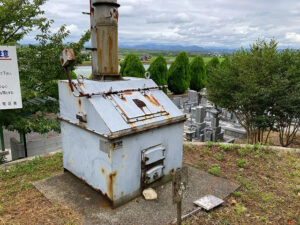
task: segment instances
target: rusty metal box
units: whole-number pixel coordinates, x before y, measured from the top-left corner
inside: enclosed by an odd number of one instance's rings
[[[67,81],[59,81],[60,111],[64,168],[71,172],[107,197],[112,202],[113,208],[123,204],[140,194],[143,188],[155,181],[168,178],[178,168],[182,167],[183,130],[185,115],[173,103],[163,91],[159,90],[158,86],[150,79],[127,78],[119,81],[108,81],[104,82],[85,80],[81,82],[73,81],[75,93],[72,93]]]

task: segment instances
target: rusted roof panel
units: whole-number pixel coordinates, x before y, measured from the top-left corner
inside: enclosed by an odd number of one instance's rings
[[[91,117],[87,111],[87,121],[86,128],[90,129],[89,125],[94,127],[90,130],[103,131],[103,126],[107,127],[110,133],[105,134],[112,137],[122,136],[133,133],[138,130],[146,130],[174,123],[177,123],[185,120],[185,116],[172,102],[165,93],[158,89],[146,89],[156,87],[157,86],[152,80],[148,79],[127,78],[127,82],[121,81],[106,82],[92,81],[83,81],[81,84],[75,83],[76,87],[75,89],[85,94],[91,95],[89,98],[85,97],[92,107],[94,112],[97,112],[104,124],[89,123],[89,117]],[[105,94],[92,95],[96,93],[107,93]],[[68,118],[62,118],[66,120],[72,120]],[[126,91],[128,90],[136,90],[134,91]]]

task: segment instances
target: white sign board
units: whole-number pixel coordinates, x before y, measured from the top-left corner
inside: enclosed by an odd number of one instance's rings
[[[17,59],[16,48],[15,46],[0,46],[0,110],[7,109],[13,109],[22,108],[22,102],[20,85]]]

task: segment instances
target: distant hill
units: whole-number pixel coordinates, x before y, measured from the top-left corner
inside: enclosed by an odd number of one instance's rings
[[[143,50],[149,50],[150,52],[154,52],[159,51],[160,53],[165,52],[175,52],[177,53],[181,51],[185,51],[191,53],[206,55],[209,54],[213,55],[226,53],[229,54],[236,49],[225,48],[219,47],[201,47],[196,45],[186,46],[181,45],[165,44],[159,44],[151,43],[137,44],[119,43],[119,48],[122,49],[131,49],[136,51],[133,53],[138,53],[142,51]],[[90,47],[89,43],[84,46],[86,47]]]
[[[202,47],[195,45],[188,46],[178,45],[158,44],[151,43],[139,44],[122,44],[122,43],[118,45],[120,48],[137,49],[153,50],[170,51],[177,51],[175,52],[182,51],[192,52],[211,53],[215,53],[219,54],[226,53],[232,53],[235,49],[226,48],[222,47]]]
[[[201,47],[195,45],[191,46],[172,45],[157,44],[148,43],[146,44],[133,45],[127,44],[120,44],[119,47],[122,48],[129,48],[140,49],[157,50],[165,50],[182,51],[205,51],[205,49]]]

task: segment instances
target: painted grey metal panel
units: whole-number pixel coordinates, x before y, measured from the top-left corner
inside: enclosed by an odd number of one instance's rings
[[[146,172],[146,178],[145,182],[148,184],[150,184],[162,177],[164,174],[163,175],[163,170],[164,166],[163,165],[160,165],[156,166],[147,171]]]
[[[165,158],[164,153],[165,149],[162,145],[158,145],[158,146],[153,147],[143,151],[143,160],[145,163],[145,165],[148,165],[163,159]]]
[[[185,116],[163,92],[159,90],[151,90],[140,92],[136,91],[110,95],[95,95],[90,98],[81,97],[83,98],[74,97],[69,90],[68,83],[65,81],[60,81],[59,86],[63,87],[60,91],[61,117],[79,125],[81,125],[75,115],[80,112],[78,105],[78,101],[82,102],[83,113],[87,114],[87,123],[85,127],[90,130],[94,130],[100,133],[111,135],[121,135],[129,132],[133,129],[140,129],[158,125],[174,119],[184,118]],[[89,94],[112,90],[117,91],[126,90],[126,88],[136,88],[140,85],[143,87],[154,87],[156,86],[152,80],[131,78],[129,81],[100,82],[87,80],[78,86],[87,93]],[[132,101],[136,99],[141,101],[144,107],[139,107],[136,102]]]
[[[59,91],[59,95],[60,113],[60,117],[66,120],[76,124],[83,127],[89,128],[89,130],[93,130],[99,133],[108,135],[112,133],[107,126],[96,108],[90,103],[90,99],[86,98],[82,98],[74,97],[69,87],[68,83],[63,81],[58,81]],[[87,115],[87,123],[81,123],[76,117],[77,113],[81,113]]]
[[[111,152],[112,164],[112,171],[116,171],[117,175],[115,179],[113,190],[114,190],[114,199],[121,199],[125,196],[135,196],[133,195],[141,189],[141,173],[142,175],[141,167],[142,151],[150,148],[153,146],[163,145],[165,147],[164,174],[171,174],[178,168],[182,167],[183,132],[184,123],[179,123],[161,127],[154,130],[150,130],[130,136],[122,138],[123,144],[122,148]]]
[[[111,95],[110,99],[115,107],[118,109],[120,114],[122,115],[126,122],[130,123],[134,123],[136,122],[154,118],[155,117],[165,116],[169,114],[161,107],[159,103],[155,103],[156,105],[150,103],[148,99],[150,99],[149,95],[147,95],[151,93],[148,91],[143,94],[140,92],[134,91],[136,92],[129,92],[121,94],[117,94]]]
[[[109,185],[109,175],[112,170],[112,166],[110,157],[110,153],[106,153],[100,149],[100,140],[104,140],[96,134],[89,133],[84,130],[72,125],[62,121],[61,124],[62,138],[63,158],[63,162],[64,168],[85,181],[94,188],[103,192],[101,193],[111,196],[111,191],[108,189]]]

